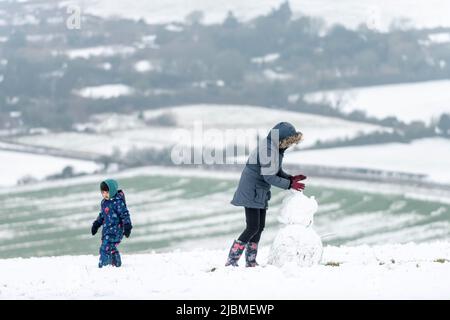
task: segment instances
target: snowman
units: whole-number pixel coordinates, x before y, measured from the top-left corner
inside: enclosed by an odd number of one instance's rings
[[[311,266],[319,263],[322,257],[323,249],[322,241],[320,237],[313,228],[313,215],[317,212],[318,206],[317,202],[313,196],[309,197],[298,191],[291,190],[289,195],[283,201],[281,208],[280,215],[278,220],[283,224],[275,238],[269,253],[268,263],[275,266],[281,267],[286,264],[292,264],[302,267]]]

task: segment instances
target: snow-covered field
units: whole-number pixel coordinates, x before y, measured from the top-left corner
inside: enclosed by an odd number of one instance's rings
[[[117,46],[100,46],[96,47],[91,47],[87,48],[75,49],[64,52],[70,59],[74,59],[79,58],[88,59],[91,57],[110,57],[118,55],[122,55],[124,56],[133,54],[137,50],[133,47]],[[62,54],[55,50],[54,54]]]
[[[450,12],[450,2],[446,0],[398,0],[394,1],[384,0],[342,0],[338,1],[324,0],[290,0],[291,7],[296,15],[309,15],[323,18],[328,25],[339,23],[352,29],[365,22],[369,27],[384,31],[388,30],[391,24],[397,19],[409,20],[413,26],[419,28],[443,26],[449,26],[448,12]],[[221,23],[230,9],[241,20],[247,21],[259,15],[266,14],[286,1],[284,0],[229,0],[225,2],[221,2],[206,0],[161,0],[157,1],[137,0],[119,1],[95,0],[65,0],[60,2],[64,6],[69,3],[82,5],[84,12],[104,17],[119,16],[135,19],[143,18],[150,23],[165,23],[184,20],[187,15],[193,11],[201,10],[205,13],[204,18],[205,23]]]
[[[310,93],[304,96],[305,101],[311,103],[320,103],[325,102],[336,108],[348,113],[355,110],[364,111],[367,115],[382,118],[392,116],[396,117],[402,121],[409,122],[416,120],[423,121],[428,123],[434,118],[438,118],[443,113],[450,113],[450,80],[433,81],[390,85],[384,85],[369,87],[354,88],[346,90],[327,91]]]
[[[106,99],[117,98],[117,97],[129,95],[133,93],[133,89],[131,87],[121,84],[108,84],[110,85],[105,85],[90,87],[85,87],[75,91],[74,93],[84,98],[95,99]]]
[[[357,136],[363,133],[391,130],[387,128],[358,122],[353,122],[329,117],[255,106],[235,105],[188,105],[145,111],[144,116],[147,122],[162,116],[168,117],[175,120],[174,126],[159,126],[157,121],[147,124],[135,114],[126,115],[110,114],[97,115],[88,123],[77,125],[80,129],[88,128],[97,134],[92,134],[80,132],[52,133],[45,135],[19,137],[18,141],[26,144],[64,149],[75,150],[101,154],[111,154],[116,148],[123,152],[133,148],[154,147],[159,148],[172,146],[176,144],[189,144],[189,138],[191,142],[199,136],[210,138],[202,140],[206,145],[222,147],[232,143],[240,145],[254,143],[258,134],[266,136],[270,127],[281,121],[291,121],[300,131],[304,132],[305,139],[301,146],[310,146],[319,140],[324,141],[340,138],[349,138]]]
[[[319,165],[334,167],[374,169],[426,175],[428,180],[441,183],[450,183],[450,174],[449,170],[450,158],[450,140],[442,138],[429,138],[425,139],[416,140],[408,144],[395,143],[350,147],[333,148],[329,149],[292,152],[286,152],[285,163]]]
[[[168,167],[146,167],[122,172],[113,175],[125,191],[134,226],[132,237],[120,244],[124,251],[130,253],[148,253],[154,250],[161,252],[178,248],[190,250],[197,248],[218,248],[243,231],[245,221],[242,209],[229,203],[235,190],[239,173]],[[433,241],[450,241],[450,203],[448,194],[413,186],[339,180],[324,180],[309,176],[305,195],[316,197],[319,207],[314,221],[315,229],[322,238],[325,245],[349,245],[403,243],[411,241],[422,243]],[[100,241],[98,237],[91,237],[90,226],[97,214],[100,201],[99,183],[108,176],[103,174],[41,183],[34,185],[0,189],[0,258],[40,256],[97,254]],[[265,246],[272,242],[280,227],[278,219],[281,202],[288,193],[274,187],[265,231],[261,243]]]
[[[266,264],[269,246],[262,248],[259,257],[260,267],[246,269],[242,265],[237,268],[223,267],[227,252],[228,243],[217,249],[206,248],[201,250],[176,251],[162,254],[122,255],[123,265],[120,269],[109,267],[97,269],[97,256],[71,256],[0,260],[0,299],[180,299],[184,300],[199,299],[299,299],[450,299],[450,293],[450,243],[441,243],[345,247],[326,247],[320,264],[311,267],[301,268],[289,265],[280,268]],[[211,267],[218,267],[216,271],[210,273]]]
[[[75,173],[84,172],[91,173],[99,169],[99,165],[94,162],[56,157],[51,156],[30,154],[21,152],[7,151],[0,150],[0,163],[2,164],[0,167],[0,187],[15,185],[18,180],[26,176],[31,176],[37,179],[42,179],[49,175],[60,173],[66,166],[72,166]]]

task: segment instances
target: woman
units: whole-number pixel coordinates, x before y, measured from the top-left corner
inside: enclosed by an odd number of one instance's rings
[[[260,237],[265,226],[266,212],[271,195],[270,189],[272,185],[287,190],[287,189],[304,190],[305,185],[299,181],[306,179],[306,176],[302,175],[291,176],[282,170],[282,162],[284,155],[286,149],[302,140],[302,133],[296,131],[293,125],[287,122],[281,122],[274,127],[270,132],[267,138],[258,143],[258,147],[251,154],[241,175],[238,187],[231,202],[233,205],[245,207],[246,223],[246,228],[236,241],[234,241],[229,253],[226,266],[238,266],[237,262],[246,248],[246,267],[253,267],[257,266],[256,258]]]

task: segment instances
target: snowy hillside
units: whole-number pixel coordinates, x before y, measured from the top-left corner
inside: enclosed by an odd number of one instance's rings
[[[394,143],[352,147],[344,147],[319,150],[312,150],[286,153],[286,157],[285,162],[300,165],[318,165],[351,168],[360,168],[384,170],[425,175],[429,181],[450,184],[450,174],[448,170],[448,165],[450,162],[450,140],[441,138],[418,139],[408,144]]]
[[[320,103],[325,102],[336,108],[349,113],[355,110],[364,111],[367,115],[382,118],[392,116],[406,122],[417,120],[429,123],[433,118],[437,118],[443,113],[450,113],[450,80],[440,80],[423,82],[355,88],[346,90],[326,91],[310,93],[305,95],[304,100],[310,103]]]
[[[187,129],[189,135],[193,135],[196,123],[201,123],[204,132],[209,129],[220,130],[223,135],[228,128],[232,130],[229,142],[233,143],[242,144],[242,130],[254,129],[254,133],[250,140],[256,141],[256,134],[267,135],[268,129],[281,121],[290,121],[298,127],[305,135],[305,139],[301,146],[310,146],[319,140],[324,141],[334,140],[338,138],[351,138],[364,133],[391,130],[388,128],[364,123],[342,120],[336,118],[255,106],[237,105],[188,105],[168,108],[149,110],[144,113],[145,120],[139,119],[137,113],[127,115],[111,114],[100,114],[92,117],[92,121],[76,126],[81,129],[90,129],[98,134],[79,132],[53,133],[36,136],[25,136],[17,138],[17,142],[38,146],[42,146],[101,154],[111,154],[116,147],[123,153],[134,147],[138,148],[153,147],[159,148],[168,147],[180,143],[180,134],[177,134],[177,129]],[[162,116],[167,116],[175,122],[170,125],[158,125],[157,121],[151,120]],[[221,145],[221,139],[212,141]],[[205,144],[208,145],[208,141],[204,140]],[[144,121],[150,121],[149,125]],[[244,143],[250,143],[244,139]]]
[[[94,162],[56,157],[45,155],[39,155],[20,152],[8,151],[0,150],[0,163],[2,164],[0,167],[0,187],[11,186],[16,184],[18,180],[26,176],[30,176],[38,179],[42,179],[50,175],[59,174],[65,167],[69,166],[73,167],[75,173],[83,172],[88,173],[92,173],[101,167]]]
[[[175,251],[170,253],[137,255],[123,254],[123,265],[119,270],[111,267],[97,269],[97,256],[71,256],[0,260],[0,299],[250,299],[334,299],[448,299],[450,295],[450,279],[448,275],[450,271],[450,243],[417,244],[346,247],[326,247],[320,264],[309,268],[300,268],[289,265],[279,268],[266,264],[269,246],[262,248],[259,258],[261,267],[247,269],[242,266],[235,268],[222,268],[227,252],[226,243],[219,251],[208,248],[191,251]],[[209,272],[212,267],[219,267],[213,272]]]
[[[134,223],[133,236],[122,243],[122,249],[129,253],[148,253],[152,251],[163,252],[179,248],[190,250],[197,248],[218,248],[243,231],[245,221],[242,209],[229,204],[235,190],[240,173],[167,167],[145,167],[121,172],[113,175],[125,191],[128,205]],[[315,228],[322,237],[325,245],[338,245],[355,246],[365,244],[375,245],[414,242],[450,241],[450,201],[449,191],[423,188],[413,185],[397,185],[389,183],[355,181],[338,179],[322,179],[312,176],[307,179],[305,194],[316,198],[320,208],[314,219]],[[24,186],[0,189],[0,258],[64,255],[85,255],[98,253],[99,238],[90,235],[90,225],[97,215],[100,201],[99,184],[108,175],[102,174]],[[278,219],[281,202],[289,193],[273,187],[270,208],[268,212],[265,231],[261,241],[263,246],[272,242],[280,226]]]
[[[449,26],[448,12],[450,12],[450,3],[445,0],[421,0],[417,1],[409,0],[384,1],[376,0],[342,0],[338,1],[322,0],[290,0],[290,5],[295,14],[301,14],[322,17],[328,25],[339,23],[351,28],[355,28],[362,23],[367,23],[370,28],[386,31],[395,20],[404,19],[411,21],[412,25],[418,28],[445,26]],[[186,16],[193,11],[200,10],[205,12],[204,23],[221,23],[230,9],[241,20],[247,21],[259,15],[266,14],[286,1],[284,0],[249,0],[245,1],[235,0],[229,0],[224,3],[207,0],[192,0],[188,1],[176,0],[153,1],[141,0],[117,1],[113,2],[105,0],[63,0],[61,4],[73,3],[82,5],[86,12],[103,17],[120,16],[135,19],[143,18],[150,23],[165,23],[177,21],[183,21]]]

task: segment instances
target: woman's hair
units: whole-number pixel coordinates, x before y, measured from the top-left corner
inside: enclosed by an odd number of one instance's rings
[[[100,190],[103,191],[109,191],[109,189],[108,185],[104,182],[102,182],[100,186]]]
[[[288,137],[280,141],[280,146],[279,144],[280,149],[285,149],[291,146],[291,145],[299,143],[303,138],[303,134],[301,132],[297,132],[295,135]]]

